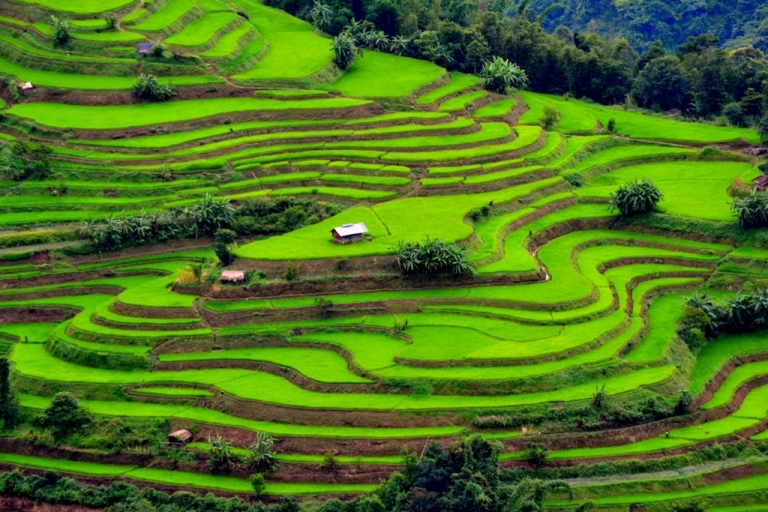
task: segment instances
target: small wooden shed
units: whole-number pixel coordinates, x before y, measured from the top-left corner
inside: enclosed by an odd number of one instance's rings
[[[225,284],[244,284],[246,281],[245,271],[230,270],[221,272],[220,281]]]
[[[141,43],[137,45],[137,50],[139,54],[144,55],[148,54],[152,52],[155,46],[155,43]]]
[[[192,434],[189,430],[181,429],[171,433],[167,437],[167,442],[172,445],[176,445],[181,446],[188,444],[192,439]]]
[[[25,95],[34,90],[34,85],[30,82],[24,82],[19,84],[18,89],[20,93],[25,94]]]
[[[340,244],[344,244],[358,242],[364,240],[364,235],[369,232],[364,223],[352,223],[336,227],[331,231],[334,241]]]

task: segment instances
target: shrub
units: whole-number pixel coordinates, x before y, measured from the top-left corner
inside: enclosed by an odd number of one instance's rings
[[[546,458],[549,453],[548,449],[544,446],[540,444],[536,443],[529,443],[526,448],[527,450],[526,455],[526,459],[533,468],[541,468],[545,463]]]
[[[613,193],[611,195],[609,203],[612,210],[618,210],[622,217],[627,217],[652,211],[658,202],[663,198],[663,194],[659,190],[651,181],[643,179],[639,181],[627,182]]]
[[[11,388],[10,377],[11,366],[7,356],[0,356],[0,418],[4,428],[12,428],[18,421],[20,412],[17,398]]]
[[[610,118],[607,124],[607,131],[611,133],[615,133],[616,129],[616,123],[615,118]]]
[[[695,307],[687,306],[684,310],[682,317],[677,323],[676,330],[678,337],[686,343],[692,352],[696,353],[706,342],[706,331],[711,328],[711,321],[704,311]]]
[[[577,187],[582,187],[584,184],[584,180],[583,176],[579,173],[572,173],[564,176],[564,180],[572,186]]]
[[[225,244],[219,243],[215,243],[214,251],[222,266],[228,266],[234,261],[234,257],[229,247]]]
[[[164,52],[165,50],[163,46],[159,44],[155,44],[152,48],[152,54],[153,56],[158,58],[163,57]]]
[[[527,86],[528,82],[528,78],[526,72],[516,64],[498,56],[494,56],[492,60],[485,62],[480,73],[483,85],[487,90],[504,94],[509,87],[521,89]]]
[[[106,24],[106,27],[108,30],[112,30],[116,28],[117,21],[116,21],[115,17],[110,14],[103,16],[103,18]]]
[[[541,123],[544,129],[548,131],[551,131],[555,129],[559,120],[559,113],[554,107],[550,106],[546,106],[543,110],[544,114],[542,118]]]
[[[149,101],[160,102],[166,101],[172,99],[175,95],[175,91],[171,85],[162,85],[158,82],[157,77],[151,74],[146,74],[142,73],[137,78],[132,88],[133,93],[136,98]]]
[[[321,470],[330,473],[337,473],[340,469],[340,465],[337,460],[335,452],[329,451],[324,453],[323,457],[323,461],[320,467]]]
[[[607,397],[607,393],[605,391],[605,385],[603,385],[602,388],[597,388],[593,396],[593,406],[598,409],[601,409],[605,403]]]
[[[735,198],[732,204],[732,209],[737,218],[739,225],[744,228],[755,228],[768,226],[768,195],[753,188],[747,196],[739,198]]]
[[[287,264],[284,271],[283,278],[287,281],[292,281],[296,280],[299,276],[299,267],[294,264]]]
[[[85,410],[81,408],[77,400],[72,393],[66,392],[59,392],[53,398],[52,403],[44,410],[42,422],[44,426],[50,429],[55,440],[59,441],[71,434],[80,432],[91,422],[91,418]]]
[[[63,45],[69,42],[71,38],[70,31],[70,25],[66,20],[59,18],[55,16],[51,16],[51,25],[53,29],[53,39],[55,45]]]
[[[20,142],[14,142],[3,154],[0,158],[0,177],[7,180],[14,181],[22,181],[30,178],[41,179],[45,179],[49,177],[51,172],[50,157],[52,150],[50,147],[43,145],[37,145]]]
[[[684,414],[688,412],[690,407],[694,401],[693,396],[689,390],[683,388],[679,396],[675,407],[676,413],[680,414]]]
[[[467,258],[465,246],[451,245],[440,239],[428,239],[422,243],[414,242],[400,242],[397,249],[397,266],[404,275],[431,275],[448,274],[459,275],[470,274],[472,270]]]
[[[263,475],[259,473],[250,475],[250,482],[256,496],[259,497],[261,496],[266,488],[266,483]]]
[[[324,297],[320,297],[315,299],[315,306],[318,308],[321,318],[330,318],[333,313],[334,302]]]

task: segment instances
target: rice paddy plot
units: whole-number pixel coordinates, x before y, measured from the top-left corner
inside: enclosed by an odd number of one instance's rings
[[[751,164],[744,162],[667,162],[624,167],[603,175],[587,183],[585,187],[576,191],[578,196],[607,198],[619,186],[628,181],[643,179],[651,179],[665,196],[659,204],[659,208],[666,213],[682,217],[691,217],[719,221],[730,221],[733,217],[731,206],[732,199],[728,193],[729,188],[735,178],[750,168]]]
[[[368,98],[383,97],[402,97],[410,94],[417,89],[437,79],[445,70],[427,61],[366,50],[363,55],[357,58],[353,66],[340,78],[328,86],[331,90],[339,91],[347,96]]]

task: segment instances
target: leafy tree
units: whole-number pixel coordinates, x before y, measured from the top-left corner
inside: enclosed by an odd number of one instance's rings
[[[251,471],[257,471],[260,473],[271,473],[276,472],[279,468],[279,464],[273,451],[274,439],[269,435],[258,431],[255,441],[248,447],[243,459],[244,465]]]
[[[215,474],[229,473],[235,465],[235,455],[233,454],[231,444],[218,434],[215,438],[208,440],[209,457],[208,464],[210,471]]]
[[[175,89],[170,85],[161,85],[155,75],[142,73],[137,77],[132,89],[134,96],[139,99],[156,102],[162,102],[172,99],[175,95]]]
[[[741,127],[746,126],[746,120],[743,109],[739,103],[731,102],[723,107],[723,114],[728,120],[730,124],[734,126]]]
[[[615,118],[610,118],[607,124],[607,131],[611,133],[615,133],[616,129],[616,123]]]
[[[250,482],[256,496],[259,497],[261,496],[266,488],[266,483],[264,477],[261,473],[255,473],[250,476]]]
[[[336,452],[329,451],[324,453],[323,457],[323,461],[320,467],[321,470],[330,473],[336,473],[340,470],[340,466],[336,457]]]
[[[501,93],[505,93],[508,87],[513,87],[519,89],[525,88],[528,84],[528,78],[526,72],[516,64],[506,59],[496,56],[492,60],[485,63],[480,73],[485,88],[491,91]]]
[[[42,420],[44,425],[50,429],[55,440],[62,440],[70,434],[82,431],[91,421],[89,414],[81,408],[77,400],[73,394],[68,392],[60,392],[53,396],[52,402],[44,411]]]
[[[374,24],[377,30],[381,31],[388,36],[394,36],[398,35],[400,27],[398,8],[393,4],[391,0],[377,0],[370,9],[366,19]]]
[[[108,30],[112,30],[116,28],[117,22],[115,18],[115,17],[110,14],[106,14],[108,15],[103,16],[104,22],[105,20],[106,27]]]
[[[740,198],[735,198],[732,204],[732,209],[737,218],[739,225],[745,228],[755,228],[768,226],[768,197],[764,192],[760,192],[753,188],[747,196]]]
[[[758,128],[758,133],[760,137],[761,143],[768,144],[768,113],[760,121]]]
[[[682,389],[677,401],[675,408],[678,414],[682,414],[687,413],[694,400],[691,392],[686,389]]]
[[[229,246],[236,241],[237,235],[235,231],[224,228],[220,228],[215,233],[215,239],[216,243],[214,249],[215,254],[223,266],[227,266],[231,264],[234,259],[234,257]]]
[[[340,69],[345,70],[349,69],[354,63],[357,57],[362,55],[362,50],[357,45],[356,39],[349,31],[345,31],[333,38],[332,45],[334,52],[334,62]]]
[[[70,25],[66,20],[59,18],[55,16],[51,16],[51,25],[53,29],[53,39],[55,45],[64,45],[69,42],[71,38],[70,29]]]
[[[658,107],[665,111],[674,108],[683,108],[686,104],[688,93],[683,69],[678,58],[670,55],[654,59],[647,64],[639,73],[632,89],[632,95],[639,105],[648,108]]]
[[[2,421],[4,428],[11,428],[17,424],[20,412],[17,398],[11,387],[10,380],[10,363],[7,357],[4,355],[0,357],[0,420]]]
[[[658,203],[663,198],[663,194],[659,190],[652,182],[644,179],[639,181],[628,182],[611,194],[609,203],[612,210],[618,210],[622,217],[627,217],[652,211]]]

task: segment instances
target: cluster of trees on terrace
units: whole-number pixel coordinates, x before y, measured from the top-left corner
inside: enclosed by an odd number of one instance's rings
[[[51,148],[45,145],[39,145],[18,141],[12,142],[12,144],[5,146],[0,154],[0,179],[16,182],[22,181],[28,179],[45,179],[49,177],[51,173],[51,166],[50,159],[52,152]]]
[[[217,198],[207,193],[205,197],[188,207],[154,211],[145,211],[133,216],[111,215],[102,220],[85,222],[80,231],[92,249],[100,251],[118,251],[125,248],[202,236],[211,236],[221,230],[234,230],[232,234],[253,236],[276,234],[291,231],[334,215],[341,211],[341,207],[333,203],[297,199],[290,197],[273,200],[265,199],[248,200],[236,206],[224,198]],[[223,233],[218,242],[225,246],[235,241],[229,233]]]
[[[688,344],[691,349],[695,351],[705,344],[708,339],[712,339],[722,333],[743,333],[768,327],[768,290],[762,289],[757,289],[744,293],[740,293],[718,302],[705,293],[697,293],[687,298],[684,304],[684,313],[677,325],[677,332],[679,337]]]
[[[543,29],[539,19],[523,7],[506,17],[494,11],[491,1],[483,12],[479,3],[469,0],[434,1],[420,0],[266,0],[269,4],[308,20],[330,35],[352,34],[367,47],[396,54],[424,58],[449,69],[477,74],[494,57],[500,57],[518,65],[527,73],[531,89],[540,92],[572,95],[606,104],[624,103],[629,98],[642,107],[663,110],[679,109],[688,116],[707,118],[725,115],[731,123],[741,126],[756,123],[768,110],[768,64],[762,51],[751,47],[729,50],[722,49],[718,38],[707,33],[690,38],[673,51],[668,51],[661,42],[655,42],[640,55],[626,39],[607,40],[594,33],[575,32],[562,25],[551,34]]]
[[[423,242],[408,242],[400,241],[397,248],[396,265],[401,272],[406,275],[464,275],[472,273],[472,268],[468,260],[466,246],[449,244],[441,239],[427,239]]]

